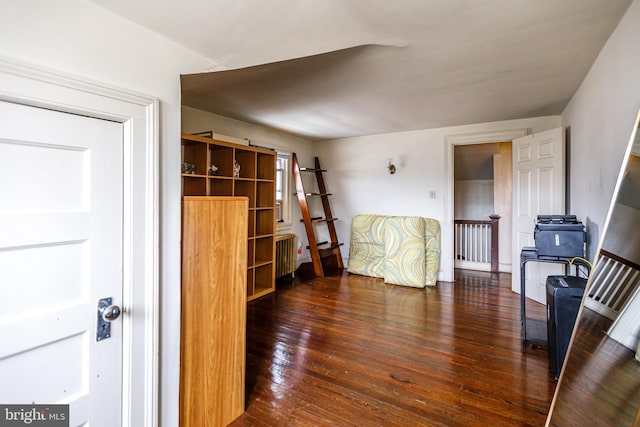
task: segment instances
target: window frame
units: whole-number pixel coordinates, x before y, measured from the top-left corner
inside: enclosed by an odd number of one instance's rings
[[[291,228],[292,224],[291,214],[292,196],[292,176],[291,163],[292,157],[291,153],[278,151],[276,158],[276,212],[274,213],[276,222],[276,230],[279,231]],[[278,174],[281,174],[282,186],[282,200],[277,200],[277,188]],[[278,219],[277,215],[278,203],[280,206],[281,220]],[[278,165],[279,160],[283,162],[283,168],[279,170]]]

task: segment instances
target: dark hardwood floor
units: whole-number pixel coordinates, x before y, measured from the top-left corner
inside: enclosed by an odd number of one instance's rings
[[[352,425],[361,426],[473,426],[544,425],[555,386],[545,350],[532,349],[522,352],[520,337],[520,319],[519,297],[510,291],[510,275],[457,270],[455,283],[440,283],[435,287],[420,289],[383,284],[383,280],[349,274],[339,270],[324,278],[313,278],[302,268],[294,281],[279,285],[275,294],[249,303],[247,314],[246,412],[231,425],[238,426]]]

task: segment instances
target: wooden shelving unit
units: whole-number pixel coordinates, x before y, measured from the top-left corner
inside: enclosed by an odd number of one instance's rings
[[[275,169],[277,152],[266,149],[241,145],[200,136],[182,134],[182,162],[196,166],[193,173],[182,173],[182,196],[243,196],[248,198],[247,291],[248,300],[256,299],[275,290],[275,270],[274,266],[276,226],[275,219]],[[209,169],[213,165],[218,169],[214,172]],[[236,163],[240,172],[236,175]]]

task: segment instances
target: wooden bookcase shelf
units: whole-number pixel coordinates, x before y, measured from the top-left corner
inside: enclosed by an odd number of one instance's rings
[[[194,173],[182,173],[182,196],[242,196],[248,198],[247,299],[251,300],[275,291],[275,270],[273,266],[275,258],[275,232],[276,228],[275,217],[275,169],[277,152],[266,149],[235,144],[206,137],[182,134],[181,140],[182,148],[182,163],[194,165]],[[240,168],[236,177],[236,167]]]

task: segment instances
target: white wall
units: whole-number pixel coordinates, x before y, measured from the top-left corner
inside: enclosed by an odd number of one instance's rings
[[[161,425],[173,426],[178,424],[178,395],[180,315],[179,311],[180,289],[180,100],[179,74],[205,71],[215,63],[157,35],[94,5],[81,0],[2,0],[0,7],[0,55],[29,62],[111,85],[160,98],[161,213],[160,272],[161,311],[160,316],[161,338],[160,415]]]
[[[182,131],[186,133],[201,132],[211,130],[216,133],[239,138],[246,138],[250,140],[251,144],[274,149],[279,152],[296,153],[298,160],[302,166],[313,166],[314,156],[313,151],[314,147],[312,142],[306,139],[269,128],[248,123],[214,114],[189,107],[182,107]],[[298,265],[303,262],[310,261],[310,256],[306,247],[308,243],[304,226],[300,221],[301,215],[297,198],[293,196],[295,189],[293,182],[292,183],[290,203],[291,207],[291,228],[278,228],[278,233],[296,233],[298,243],[302,246],[303,253],[298,260]]]
[[[453,276],[453,222],[444,223],[446,206],[452,204],[452,196],[446,192],[450,185],[448,181],[450,174],[444,137],[454,135],[477,134],[488,132],[528,128],[536,132],[560,126],[560,116],[547,117],[515,120],[358,137],[316,142],[316,153],[327,171],[325,179],[329,191],[333,193],[332,206],[334,213],[340,220],[336,224],[339,240],[345,243],[342,252],[343,257],[348,257],[351,217],[361,213],[396,215],[418,215],[440,220],[443,234],[442,247],[443,256],[450,256],[450,263],[441,263],[440,280],[450,280]],[[387,167],[387,158],[392,158],[398,170],[394,175],[388,174]],[[435,191],[436,199],[429,199],[429,191]]]
[[[602,50],[582,84],[562,115],[562,124],[570,129],[570,207],[572,213],[587,220],[589,259],[593,258],[607,213],[619,171],[640,103],[640,55],[638,51],[640,44],[640,0],[635,0]]]
[[[489,220],[489,216],[494,213],[494,180],[456,180],[454,184],[454,205],[455,219],[478,220]]]

